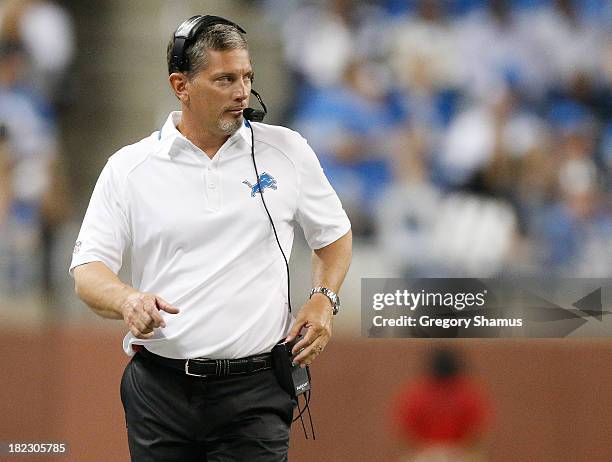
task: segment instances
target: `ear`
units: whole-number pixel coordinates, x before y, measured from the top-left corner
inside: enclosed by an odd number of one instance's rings
[[[173,72],[168,78],[169,83],[177,98],[184,104],[188,104],[189,100],[189,95],[187,87],[188,80],[187,76],[183,73],[179,72]]]

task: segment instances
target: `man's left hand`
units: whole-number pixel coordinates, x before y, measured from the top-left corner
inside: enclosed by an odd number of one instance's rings
[[[328,298],[321,294],[314,294],[310,300],[301,308],[297,315],[296,321],[285,340],[287,342],[293,341],[304,327],[306,332],[303,338],[293,346],[292,353],[296,355],[293,361],[303,367],[309,366],[312,362],[324,349],[331,337],[333,312],[331,304]]]

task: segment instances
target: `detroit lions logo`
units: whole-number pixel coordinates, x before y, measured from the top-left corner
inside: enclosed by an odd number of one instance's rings
[[[259,175],[259,183],[252,184],[245,179],[242,183],[248,186],[251,190],[251,197],[255,197],[257,193],[261,194],[263,189],[268,188],[275,190],[277,189],[277,180],[267,172],[263,172],[263,173]]]

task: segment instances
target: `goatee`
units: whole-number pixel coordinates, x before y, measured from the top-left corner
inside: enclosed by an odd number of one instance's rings
[[[221,120],[219,124],[219,128],[220,128],[222,132],[228,135],[231,135],[238,131],[241,126],[243,122],[243,117],[241,116],[236,119],[231,121],[227,121]]]

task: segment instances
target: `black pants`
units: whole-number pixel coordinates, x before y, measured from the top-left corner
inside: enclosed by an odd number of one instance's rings
[[[272,370],[257,372],[253,374],[220,378],[201,378],[188,376],[144,358],[141,354],[136,354],[126,367],[121,382],[121,397],[126,417],[129,447],[132,461],[139,462],[191,462],[288,461],[289,433],[295,403],[287,393],[281,389]]]

